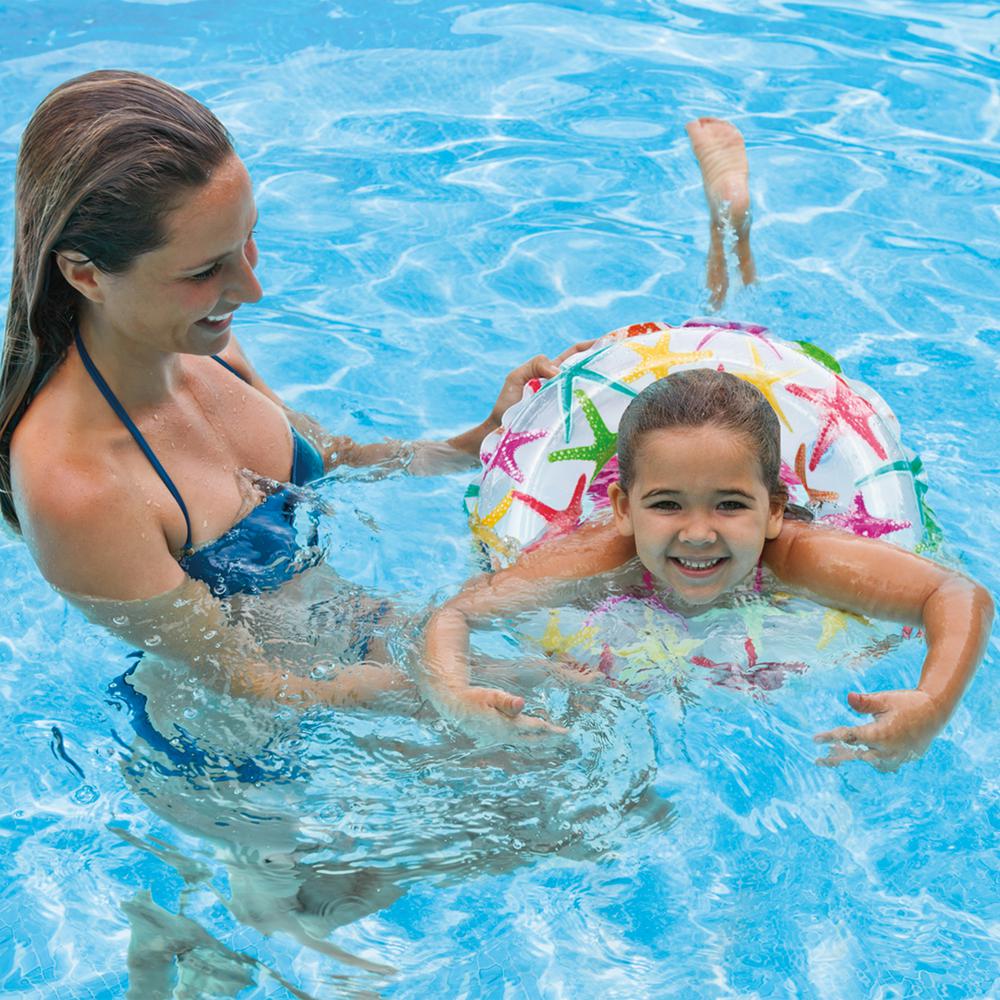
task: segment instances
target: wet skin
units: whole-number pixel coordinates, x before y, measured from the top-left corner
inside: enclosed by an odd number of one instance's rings
[[[771,498],[762,480],[760,465],[752,444],[744,434],[708,424],[702,427],[649,431],[640,442],[636,453],[634,481],[626,494],[616,483],[609,491],[617,527],[622,534],[634,538],[637,555],[644,566],[683,601],[696,606],[709,604],[742,582],[756,569],[765,541],[777,537],[782,527],[783,504]]]

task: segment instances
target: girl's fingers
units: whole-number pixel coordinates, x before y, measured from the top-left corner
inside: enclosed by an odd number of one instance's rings
[[[865,727],[852,727],[842,726],[813,736],[814,742],[855,744],[859,742],[864,742],[859,739],[859,731]]]
[[[847,697],[849,706],[856,712],[864,714],[880,714],[886,710],[886,705],[884,695],[878,692],[870,694],[855,692],[850,692]]]
[[[820,766],[827,767],[837,767],[848,761],[861,760],[869,763],[881,770],[895,770],[897,765],[893,765],[888,759],[884,758],[875,750],[855,747],[840,747],[831,749],[826,757],[816,758],[815,763]]]

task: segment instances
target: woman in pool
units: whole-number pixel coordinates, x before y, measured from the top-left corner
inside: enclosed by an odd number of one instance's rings
[[[344,701],[398,682],[397,674],[362,665],[334,680],[315,681],[275,668],[251,634],[229,615],[218,598],[274,590],[319,561],[315,548],[299,544],[293,522],[296,495],[273,484],[303,484],[338,466],[373,466],[430,474],[474,464],[480,442],[530,378],[552,376],[558,363],[539,356],[512,372],[486,421],[445,443],[384,441],[365,445],[327,434],[306,416],[289,410],[255,372],[231,332],[234,311],[261,298],[253,229],[258,220],[250,178],[221,123],[200,103],[158,80],[136,73],[104,71],[79,76],[55,89],[39,106],[25,131],[16,172],[16,244],[0,380],[0,503],[6,521],[22,534],[45,578],[93,617],[140,644],[157,635],[159,653],[196,664],[235,693],[308,701]],[[359,638],[353,659],[365,659],[365,644]]]
[[[970,579],[892,545],[794,520],[786,509],[787,491],[780,478],[780,428],[777,416],[757,387],[728,373],[703,368],[675,373],[652,384],[629,404],[619,426],[618,453],[620,480],[609,487],[613,521],[585,526],[526,555],[508,569],[474,580],[435,613],[427,629],[427,682],[435,701],[447,711],[503,733],[540,733],[558,728],[522,712],[524,700],[501,690],[470,686],[467,649],[470,624],[539,607],[582,600],[596,602],[610,590],[642,589],[644,571],[649,574],[660,598],[682,614],[694,616],[743,589],[781,584],[828,606],[924,627],[928,651],[917,688],[848,695],[853,709],[876,716],[874,721],[857,727],[840,727],[818,735],[817,740],[839,744],[823,762],[835,764],[854,757],[888,768],[920,755],[949,718],[983,655],[994,612],[990,594]],[[593,581],[588,595],[581,581]]]

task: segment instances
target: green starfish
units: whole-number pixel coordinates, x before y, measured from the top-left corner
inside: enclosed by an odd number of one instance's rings
[[[914,489],[918,504],[924,531],[923,538],[915,550],[919,552],[937,549],[943,540],[943,532],[932,509],[926,499],[929,488],[924,475],[924,468],[920,455],[914,455],[909,459],[901,459],[881,466],[868,475],[860,479],[855,485],[858,489],[880,476],[893,472],[909,472],[913,480]]]
[[[590,478],[591,482],[617,451],[617,434],[609,430],[593,401],[582,390],[578,389],[573,392],[593,434],[594,440],[591,445],[559,450],[551,453],[548,457],[549,462],[576,460],[591,460],[596,464]]]

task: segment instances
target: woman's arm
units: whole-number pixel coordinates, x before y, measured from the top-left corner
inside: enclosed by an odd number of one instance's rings
[[[248,629],[229,620],[220,602],[203,582],[184,577],[180,585],[168,592],[146,600],[126,601],[91,598],[64,592],[68,601],[78,607],[90,621],[104,627],[128,642],[192,669],[207,687],[239,698],[288,704],[303,708],[318,704],[337,706],[358,706],[370,704],[378,695],[405,687],[401,674],[380,664],[365,662],[339,667],[336,677],[323,680],[301,675],[303,664],[288,665],[266,655]]]
[[[321,453],[327,470],[343,465],[354,467],[377,467],[383,473],[405,470],[414,475],[436,475],[469,469],[476,465],[482,440],[500,425],[501,418],[508,408],[521,399],[525,385],[532,379],[547,379],[555,376],[562,361],[573,354],[588,349],[595,341],[578,342],[552,360],[543,355],[536,356],[512,371],[507,377],[495,404],[486,420],[467,431],[444,441],[401,441],[389,439],[361,445],[344,435],[330,435],[311,417],[288,408],[253,368],[236,339],[232,337],[222,356],[250,380],[250,384],[284,409],[290,423],[313,443]]]
[[[459,593],[434,613],[425,632],[425,682],[428,695],[440,711],[491,729],[499,733],[562,731],[543,720],[521,714],[525,700],[504,691],[471,686],[469,672],[469,631],[475,623],[528,610],[565,603],[572,594],[572,583],[617,569],[635,556],[633,539],[620,536],[613,524],[588,524],[521,557],[512,567],[470,580]]]
[[[923,626],[928,649],[917,687],[912,690],[849,694],[849,703],[855,710],[876,716],[874,721],[857,727],[840,727],[817,735],[817,741],[867,745],[868,750],[834,751],[825,763],[838,764],[847,759],[861,758],[888,768],[920,755],[949,718],[983,657],[993,618],[993,601],[986,590],[969,578],[895,546],[833,530],[786,522],[778,539],[765,545],[765,562],[781,581],[806,591],[824,604],[871,616]]]
[[[376,663],[341,668],[336,677],[324,681],[300,676],[264,653],[248,631],[230,622],[221,603],[204,583],[187,577],[170,551],[154,508],[117,486],[112,477],[95,475],[81,458],[81,470],[66,462],[17,469],[15,497],[25,541],[44,577],[90,618],[129,642],[197,670],[205,685],[243,697],[298,704],[358,704],[395,685],[399,677]]]

